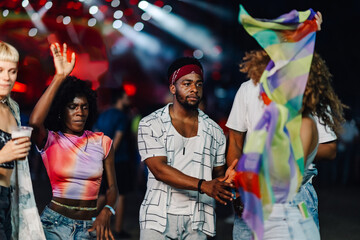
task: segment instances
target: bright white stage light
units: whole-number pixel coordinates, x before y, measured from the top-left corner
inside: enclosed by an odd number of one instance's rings
[[[50,1],[48,1],[45,5],[45,9],[49,10],[53,5],[54,4]]]
[[[39,18],[39,14],[35,12],[31,15],[31,20],[33,21],[37,21],[41,18]]]
[[[92,27],[96,25],[96,19],[94,18],[92,18],[88,20],[88,26]]]
[[[36,31],[38,31],[42,33],[47,33],[47,29],[45,25],[43,24],[42,19],[42,18],[44,15],[48,10],[45,6],[42,7],[37,11],[34,10],[28,0],[24,0],[22,3],[22,5],[34,25],[36,29]]]
[[[151,19],[151,15],[146,12],[142,14],[141,17],[142,20],[147,21]]]
[[[148,8],[149,4],[147,1],[141,1],[138,3],[138,7],[143,10],[146,10]]]
[[[167,13],[170,13],[172,11],[172,7],[169,5],[164,5],[162,9]]]
[[[5,9],[2,14],[3,14],[3,17],[7,17],[9,13],[9,10],[7,9]]]
[[[118,10],[114,12],[113,16],[115,19],[119,19],[122,18],[123,14],[123,11],[119,10]]]
[[[115,20],[112,25],[114,27],[112,28],[118,29],[122,27],[123,23],[121,20]]]
[[[139,4],[139,8],[143,9],[146,13],[150,14],[152,19],[151,23],[160,28],[168,32],[180,40],[192,47],[198,49],[202,51],[204,55],[208,56],[214,59],[221,57],[221,54],[217,53],[215,48],[217,44],[216,39],[206,26],[202,26],[191,22],[175,14],[166,12],[163,8],[158,7],[145,1],[141,1]]]
[[[114,8],[119,6],[120,5],[120,1],[118,0],[114,0],[111,2],[111,6],[114,7]]]
[[[63,23],[64,25],[68,25],[71,21],[71,20],[70,16],[67,16],[63,18]]]
[[[144,24],[141,22],[137,22],[134,26],[134,30],[138,32],[139,32],[144,28]]]
[[[142,32],[135,31],[134,28],[125,23],[123,23],[122,27],[118,29],[117,30],[133,43],[135,44],[135,46],[143,50],[148,53],[153,54],[159,54],[159,53],[161,49],[161,45],[159,41],[155,38],[146,33]]]
[[[89,13],[93,15],[97,13],[98,11],[99,10],[97,6],[91,6],[89,9]]]
[[[24,0],[22,3],[22,7],[24,7],[24,8],[28,6],[29,5],[29,1],[28,0]]]
[[[204,55],[202,51],[198,49],[193,52],[193,56],[198,59],[204,58],[203,57]]]
[[[32,37],[36,36],[36,35],[38,31],[36,28],[31,28],[28,33],[29,36]]]

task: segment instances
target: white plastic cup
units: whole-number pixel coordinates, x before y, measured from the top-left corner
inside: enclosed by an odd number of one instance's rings
[[[12,129],[11,135],[12,139],[17,139],[23,137],[31,137],[31,135],[33,128],[28,126],[17,126]],[[24,160],[27,158],[23,158],[21,159],[17,159],[20,160]]]
[[[12,139],[15,139],[23,137],[31,137],[31,135],[33,128],[28,126],[19,126],[14,128],[13,127],[11,135]]]

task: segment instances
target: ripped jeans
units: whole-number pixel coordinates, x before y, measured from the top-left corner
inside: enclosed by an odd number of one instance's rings
[[[48,240],[64,240],[62,239],[71,240],[69,239],[75,240],[96,239],[96,232],[87,232],[92,226],[92,220],[75,220],[64,216],[54,211],[46,206],[44,210],[41,215],[41,220],[46,238]]]

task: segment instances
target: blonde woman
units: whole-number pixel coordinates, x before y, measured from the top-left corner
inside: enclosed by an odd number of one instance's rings
[[[0,239],[4,240],[11,239],[44,239],[44,236],[37,211],[32,188],[27,157],[31,145],[29,137],[25,137],[14,140],[11,139],[11,129],[16,126],[20,125],[19,108],[16,102],[10,97],[10,93],[14,85],[17,78],[19,55],[18,51],[12,45],[0,41]],[[11,187],[15,191],[10,191]]]

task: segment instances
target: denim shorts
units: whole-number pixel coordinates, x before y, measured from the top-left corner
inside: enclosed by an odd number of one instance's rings
[[[140,240],[161,240],[172,239],[193,240],[207,240],[207,235],[201,231],[192,229],[192,221],[190,220],[190,216],[186,215],[179,215],[167,214],[167,225],[164,233],[162,233],[153,229],[140,229]]]
[[[12,227],[11,226],[11,214],[10,193],[10,188],[0,186],[0,239],[3,240],[10,240],[11,238]]]
[[[96,239],[96,231],[88,232],[88,231],[92,226],[93,222],[90,220],[75,220],[64,216],[54,211],[46,206],[44,210],[41,215],[41,220],[46,238],[48,240],[69,240]]]

